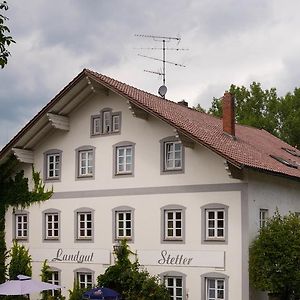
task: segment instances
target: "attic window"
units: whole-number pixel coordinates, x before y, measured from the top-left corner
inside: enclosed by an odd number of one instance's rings
[[[289,159],[287,159],[280,157],[272,155],[270,155],[271,157],[285,165],[289,167],[296,168],[296,170],[299,166],[300,168],[300,165],[297,163]]]
[[[108,135],[113,134],[120,133],[121,127],[121,112],[112,112],[112,108],[106,108],[102,110],[101,110],[99,115],[95,115],[91,116],[91,136]]]
[[[297,157],[300,157],[300,151],[298,151],[294,149],[282,147],[282,149],[289,153],[290,154]]]

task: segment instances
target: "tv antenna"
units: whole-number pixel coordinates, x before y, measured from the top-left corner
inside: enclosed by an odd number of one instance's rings
[[[160,76],[162,76],[162,86],[159,87],[158,92],[161,97],[165,98],[166,92],[167,92],[166,81],[166,63],[180,67],[186,67],[185,65],[166,60],[166,50],[176,50],[174,51],[190,50],[186,48],[168,47],[166,47],[166,43],[174,41],[177,41],[177,46],[181,40],[181,37],[159,36],[151,35],[135,34],[135,36],[145,38],[152,38],[154,41],[162,43],[162,47],[137,48],[135,49],[148,50],[162,50],[162,58],[158,58],[141,54],[138,54],[138,56],[162,62],[162,71],[143,70],[146,72],[159,75]]]

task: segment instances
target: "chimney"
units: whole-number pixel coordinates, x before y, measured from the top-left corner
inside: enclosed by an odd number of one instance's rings
[[[184,100],[177,102],[179,105],[183,106],[188,107],[188,102]]]
[[[228,92],[225,92],[223,98],[222,97],[223,115],[223,131],[233,137],[235,137],[235,113],[234,102],[234,98],[232,94]]]

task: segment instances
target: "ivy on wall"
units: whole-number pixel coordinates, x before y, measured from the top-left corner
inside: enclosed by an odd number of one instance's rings
[[[29,190],[28,183],[28,178],[24,178],[24,170],[18,171],[19,163],[17,159],[12,154],[0,167],[0,283],[5,282],[6,266],[7,250],[5,240],[5,214],[9,206],[24,208],[29,206],[33,203],[44,201],[50,198],[54,191],[45,191],[45,187],[40,177],[39,172],[35,172],[33,167],[32,170],[32,176],[34,185],[32,190]]]

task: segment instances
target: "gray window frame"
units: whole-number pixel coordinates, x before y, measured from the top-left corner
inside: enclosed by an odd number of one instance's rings
[[[185,218],[186,211],[186,207],[176,204],[172,204],[161,207],[161,242],[162,244],[171,243],[177,243],[184,244],[185,242],[185,234],[186,228],[185,230],[186,224],[185,226],[186,220],[186,216]],[[175,211],[181,211],[181,216],[182,216],[181,220],[182,225],[181,227],[182,237],[180,238],[172,238],[166,237],[166,213],[169,212],[173,212]]]
[[[43,218],[43,224],[42,228],[43,232],[43,241],[46,242],[59,242],[61,239],[61,211],[57,209],[49,208],[51,209],[47,209],[42,212]],[[58,216],[58,237],[47,237],[47,215],[49,215],[50,214],[57,214]]]
[[[181,272],[175,271],[165,271],[167,272],[160,273],[159,276],[163,284],[165,284],[165,280],[167,277],[176,278],[181,278],[182,280],[182,300],[186,300],[187,298],[186,281],[186,277],[187,275]]]
[[[45,183],[46,182],[59,182],[61,181],[62,171],[62,152],[64,151],[57,149],[52,149],[48,150],[43,153],[44,157],[44,170],[43,175]],[[48,177],[49,166],[48,163],[48,156],[50,156],[51,155],[58,155],[59,157],[59,175],[56,177]]]
[[[113,235],[112,233],[113,239],[113,243],[124,239],[129,242],[133,243],[134,241],[134,213],[135,209],[129,206],[119,206],[112,209],[112,223]],[[130,212],[131,214],[131,236],[130,238],[126,237],[118,237],[117,228],[118,230],[117,221],[117,214],[120,213],[127,213],[125,212]]]
[[[113,145],[113,177],[117,178],[126,177],[132,177],[134,176],[135,162],[135,143],[130,141],[122,141]],[[117,171],[118,163],[118,154],[117,156],[118,149],[122,148],[126,148],[124,147],[131,147],[132,151],[132,167],[131,172],[118,173]]]
[[[170,136],[165,138],[164,138],[159,141],[160,143],[160,173],[161,175],[172,174],[181,174],[185,172],[185,148],[183,144],[179,138],[175,136]],[[165,166],[166,162],[166,150],[165,148],[167,143],[177,143],[177,142],[181,143],[181,164],[182,164],[181,168],[169,169],[168,170]]]
[[[75,167],[76,176],[75,174],[75,180],[84,180],[95,179],[95,147],[90,145],[83,145],[85,146],[81,146],[75,149],[75,160],[76,158]],[[81,175],[80,172],[80,153],[85,152],[89,152],[87,151],[92,151],[93,158],[92,159],[92,165],[93,173],[91,174],[85,175]]]
[[[113,113],[112,108],[103,108],[100,112],[99,114],[91,116],[91,125],[90,133],[91,137],[104,136],[115,134],[120,134],[121,132],[122,119],[122,115],[121,111],[114,112]],[[104,115],[108,113],[109,125],[109,130],[106,132],[104,132]],[[95,133],[95,130],[94,123],[96,119],[99,119],[100,126],[99,130],[100,129],[99,133]],[[119,119],[119,128],[118,130],[114,130],[114,120],[113,122],[114,117],[118,117]]]
[[[210,203],[205,205],[201,206],[201,238],[202,244],[228,244],[228,212],[229,206],[226,205],[221,203]],[[207,210],[224,210],[224,219],[225,217],[224,224],[224,233],[225,237],[223,238],[208,238],[207,235],[207,225],[206,227],[207,221],[207,213],[206,215]]]
[[[228,290],[229,284],[229,276],[222,273],[216,272],[208,272],[210,273],[205,273],[201,275],[201,299],[208,300],[207,295],[207,280],[209,279],[213,279],[215,280],[220,279],[224,280],[225,291],[224,296],[224,300],[228,300],[228,294],[229,288]]]
[[[12,227],[14,231],[13,232],[13,239],[17,240],[18,241],[25,241],[23,242],[29,241],[29,212],[25,210],[15,210],[13,214],[13,227]],[[17,216],[27,216],[27,236],[25,237],[19,237],[17,234]],[[22,231],[24,230],[23,228]]]
[[[92,278],[91,289],[94,285],[95,273],[96,272],[88,268],[78,268],[74,270],[74,278],[75,282],[77,282],[80,286],[80,283],[78,279],[79,274],[91,274],[92,276]]]
[[[94,229],[95,231],[94,224],[94,210],[90,208],[86,207],[82,207],[77,209],[74,211],[74,241],[77,242],[94,242]],[[91,214],[91,222],[92,226],[91,231],[91,237],[80,237],[78,234],[79,229],[79,225],[78,218],[79,214],[86,214],[89,213]]]

